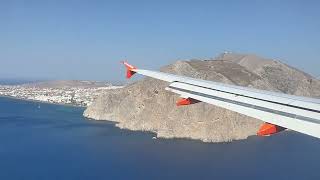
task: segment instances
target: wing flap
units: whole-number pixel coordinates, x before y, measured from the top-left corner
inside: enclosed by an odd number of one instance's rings
[[[204,102],[211,104],[233,111],[258,119],[262,120],[266,122],[297,131],[312,136],[316,137],[320,137],[320,126],[319,121],[315,119],[311,119],[308,121],[295,118],[295,115],[281,112],[281,111],[268,110],[267,108],[261,107],[256,106],[239,102],[234,102],[223,98],[217,97],[213,98],[213,96],[208,96],[207,94],[195,93],[197,94],[187,91],[182,90],[184,89],[178,89],[171,87],[165,88],[172,92]]]
[[[263,100],[265,99],[252,98],[247,96],[237,95],[226,91],[222,91],[200,87],[192,85],[179,82],[174,82],[169,85],[169,88],[178,90],[190,93],[217,99],[220,99],[231,103],[242,104],[243,106],[247,106],[254,107],[262,109],[262,107],[266,109],[271,112],[281,111],[283,115],[285,113],[289,114],[293,112],[295,114],[290,116],[292,117],[298,117],[303,116],[307,118],[314,119],[319,119],[319,113],[315,112],[312,109],[310,110],[303,108],[292,106],[287,104],[269,101]]]

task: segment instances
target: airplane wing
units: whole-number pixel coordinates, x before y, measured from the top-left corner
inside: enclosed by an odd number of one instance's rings
[[[204,102],[246,115],[267,122],[262,125],[257,134],[262,136],[269,135],[279,132],[287,128],[295,131],[319,138],[320,138],[320,99],[309,98],[273,92],[238,86],[203,80],[182,76],[155,71],[139,69],[125,62],[123,62],[127,69],[127,78],[129,78],[136,73],[157,79],[169,82],[169,86],[165,89],[178,94],[183,98],[177,102],[177,105],[188,105],[199,102]]]

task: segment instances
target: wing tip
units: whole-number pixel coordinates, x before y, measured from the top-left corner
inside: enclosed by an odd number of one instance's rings
[[[126,78],[129,79],[136,73],[134,70],[137,69],[136,67],[130,64],[126,61],[121,61],[122,64],[124,64],[127,70],[126,74]]]

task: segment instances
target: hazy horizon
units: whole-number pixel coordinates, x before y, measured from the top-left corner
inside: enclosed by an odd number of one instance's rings
[[[14,78],[59,80],[66,79],[110,81],[125,81],[123,68],[119,61],[126,59],[133,64],[143,68],[156,69],[180,59],[207,59],[212,58],[225,51],[257,55],[265,58],[276,59],[308,73],[319,78],[320,56],[320,22],[319,1],[310,1],[306,2],[301,0],[267,1],[252,0],[242,1],[203,1],[199,2],[171,1],[152,2],[148,1],[48,1],[21,1],[0,1],[0,20],[2,28],[0,28],[0,78]]]

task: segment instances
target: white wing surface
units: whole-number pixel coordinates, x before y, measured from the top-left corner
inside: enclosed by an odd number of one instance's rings
[[[124,62],[127,68],[127,78],[129,78],[135,73],[161,80],[169,82],[169,84],[166,90],[179,94],[182,98],[187,98],[211,104],[237,112],[269,123],[281,127],[286,128],[309,135],[320,138],[320,100],[318,99],[302,97],[267,91],[252,88],[230,85],[216,82],[208,81],[182,76],[162,72],[138,69]]]

